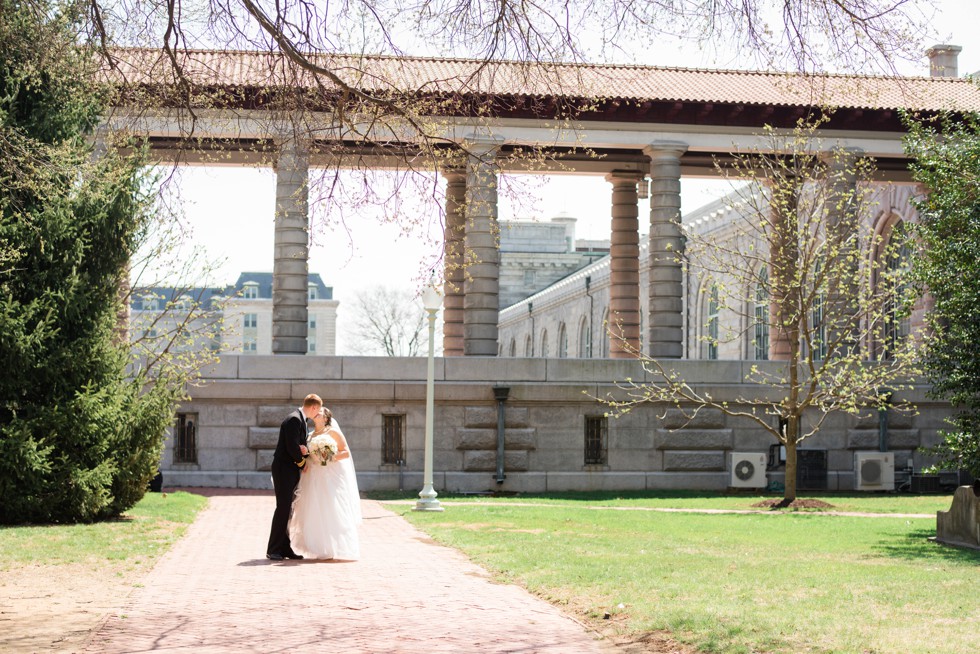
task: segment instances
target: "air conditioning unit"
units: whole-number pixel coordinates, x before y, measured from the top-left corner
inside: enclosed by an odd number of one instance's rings
[[[894,453],[874,451],[857,451],[855,455],[855,489],[863,491],[895,491]]]
[[[731,487],[740,488],[765,488],[767,484],[766,470],[768,455],[764,452],[731,452]]]

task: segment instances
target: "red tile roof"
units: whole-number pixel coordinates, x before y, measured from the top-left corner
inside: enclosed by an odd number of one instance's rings
[[[492,62],[484,66],[477,60],[348,55],[316,55],[313,61],[360,90],[374,93],[386,91],[538,97],[597,98],[639,102],[682,102],[782,106],[826,106],[851,109],[939,111],[980,111],[980,86],[967,78],[883,77],[848,75],[822,75],[805,77],[800,74],[619,65]],[[204,87],[282,87],[285,80],[294,80],[292,85],[313,87],[319,83],[329,90],[335,88],[326,78],[307,71],[288,73],[283,55],[257,52],[188,50],[178,53],[187,80]],[[139,85],[151,85],[173,79],[170,62],[160,49],[128,49],[115,51],[119,66],[109,78]]]

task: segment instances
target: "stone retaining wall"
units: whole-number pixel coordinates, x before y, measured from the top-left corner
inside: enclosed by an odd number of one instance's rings
[[[585,416],[601,416],[610,409],[596,398],[625,395],[616,385],[617,380],[653,380],[635,361],[454,357],[435,360],[434,479],[436,490],[479,492],[494,490],[532,492],[564,490],[693,489],[724,489],[731,484],[731,452],[766,452],[775,441],[756,424],[704,409],[691,420],[674,407],[649,404],[607,421],[607,459],[605,464],[584,464]],[[425,411],[425,358],[281,356],[224,356],[180,411],[197,414],[197,464],[174,464],[171,437],[162,462],[165,485],[271,488],[269,469],[281,419],[309,392],[323,396],[350,442],[362,490],[422,487]],[[864,417],[829,416],[821,432],[801,446],[828,450],[828,489],[854,489],[854,450],[878,450],[878,417],[874,411]],[[889,414],[889,449],[895,453],[895,469],[902,469],[917,447],[934,443],[949,407],[926,399],[924,388],[910,392],[919,409],[916,415]],[[671,365],[691,383],[719,398],[732,400],[752,389],[740,382],[756,362],[718,361],[679,361]],[[405,422],[405,467],[382,463],[382,415],[402,414]],[[505,406],[505,481],[496,483],[497,406],[492,387],[502,385],[511,388]],[[769,471],[768,481],[781,481],[782,472]],[[917,470],[928,462],[919,454],[914,455]]]

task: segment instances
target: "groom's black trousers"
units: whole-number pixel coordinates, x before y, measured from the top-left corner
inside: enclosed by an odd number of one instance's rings
[[[276,506],[272,522],[267,554],[276,554],[285,555],[293,553],[288,530],[288,524],[294,492],[299,482],[301,471],[292,461],[283,461],[274,456],[271,469],[276,499]]]

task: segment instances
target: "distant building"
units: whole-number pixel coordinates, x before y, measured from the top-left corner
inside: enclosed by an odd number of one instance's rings
[[[272,354],[272,272],[243,272],[233,286],[214,288],[145,287],[134,289],[131,303],[130,326],[132,338],[160,338],[180,328],[196,335],[184,348],[207,348],[225,353]],[[310,274],[308,286],[308,354],[334,355],[336,351],[336,323],[338,302],[333,299],[333,288],[325,285],[319,274]],[[199,307],[198,315],[192,322],[185,321],[191,307]]]
[[[510,305],[504,301],[504,285],[501,281],[501,308],[499,316],[499,357],[606,358],[610,356],[610,339],[611,257],[604,256],[574,270]],[[683,359],[769,360],[769,301],[762,289],[741,291],[742,297],[759,297],[754,306],[737,309],[718,305],[718,285],[735,288],[738,280],[730,270],[706,270],[697,260],[690,260],[684,271]],[[863,243],[868,258],[884,258],[884,244],[919,218],[912,201],[916,189],[915,185],[891,183],[876,186],[869,210],[861,215],[878,239],[878,243]],[[712,234],[711,240],[718,243],[735,242],[736,228],[741,217],[737,193],[732,193],[683,216],[684,229],[689,233]],[[639,243],[639,332],[641,336],[641,351],[646,352],[650,310],[650,271],[649,238]],[[914,306],[911,316],[893,322],[892,333],[885,338],[903,338],[924,328],[928,298],[922,298]],[[746,237],[741,235],[743,246],[750,251],[765,252],[766,245],[757,241],[746,247]],[[872,352],[887,348],[887,343],[864,343]],[[879,266],[908,265],[907,260],[884,262]],[[814,315],[809,319],[820,321],[820,316]]]
[[[524,220],[500,221],[500,248],[499,307],[504,308],[514,304],[549,287],[556,282],[595,261],[609,255],[609,241],[594,241],[576,240],[575,233],[576,218],[560,214],[549,222]]]

